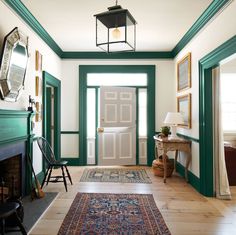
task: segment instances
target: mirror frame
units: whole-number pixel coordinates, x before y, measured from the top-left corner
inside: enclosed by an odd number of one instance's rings
[[[0,93],[1,99],[5,100],[6,101],[16,102],[18,99],[21,91],[24,86],[25,76],[27,68],[28,60],[29,56],[28,47],[28,37],[24,35],[21,31],[18,30],[18,27],[15,27],[9,34],[5,36],[2,51],[0,65]],[[10,71],[11,73],[10,68],[12,56],[14,49],[17,45],[19,45],[25,48],[26,54],[26,63],[24,68],[23,76],[20,77],[20,83],[16,90],[15,88],[14,91],[11,86],[11,81],[9,80],[13,79],[9,77]]]

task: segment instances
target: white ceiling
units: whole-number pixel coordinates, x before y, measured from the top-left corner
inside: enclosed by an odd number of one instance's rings
[[[171,51],[197,19],[213,0],[149,0],[145,1],[129,0],[119,0],[118,3],[123,9],[128,9],[137,22],[136,51]],[[95,44],[95,17],[92,15],[106,11],[108,7],[115,5],[115,0],[39,0],[21,0],[39,22],[50,35],[63,51],[100,51]]]

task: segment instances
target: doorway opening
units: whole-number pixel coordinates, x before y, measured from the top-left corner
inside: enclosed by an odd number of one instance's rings
[[[50,74],[44,71],[43,72],[43,135],[48,141],[53,148],[55,155],[57,158],[61,156],[61,134],[60,136],[61,128],[61,102],[60,104],[61,96],[61,82]]]
[[[155,66],[79,66],[80,76],[80,120],[79,124],[80,130],[80,165],[92,164],[114,165],[127,165],[124,163],[135,165],[151,165],[154,155],[154,146],[153,135],[155,135]],[[100,91],[106,89],[105,93]],[[105,164],[103,161],[105,155]],[[100,161],[103,155],[103,160]]]

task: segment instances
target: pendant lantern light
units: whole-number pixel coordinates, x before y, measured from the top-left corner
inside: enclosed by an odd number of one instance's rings
[[[116,6],[108,7],[108,11],[104,12],[94,15],[96,19],[96,46],[109,53],[114,52],[120,52],[135,51],[136,43],[136,26],[137,22],[136,21],[127,9],[123,9],[119,4],[118,6],[116,0]]]

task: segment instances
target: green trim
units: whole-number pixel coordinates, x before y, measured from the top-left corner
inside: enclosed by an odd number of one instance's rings
[[[64,157],[60,159],[63,160],[68,161],[68,165],[71,166],[78,166],[79,165],[79,161],[80,161],[79,157],[75,158],[68,157]]]
[[[154,145],[153,136],[155,132],[155,65],[80,65],[79,68],[79,113],[81,114],[79,120],[79,131],[80,129],[79,147],[80,165],[87,165],[86,159],[87,153],[87,138],[86,128],[87,124],[86,120],[87,106],[86,108],[87,91],[86,86],[87,88],[87,74],[90,73],[146,73],[148,77],[147,93],[148,105],[147,115],[148,131],[149,134],[147,140],[148,146],[147,151],[148,161],[148,165],[151,166],[154,158],[155,158],[154,153]]]
[[[203,195],[208,196],[213,196],[214,194],[213,166],[213,122],[212,99],[212,69],[216,67],[222,60],[230,56],[236,52],[236,35],[214,50],[204,57],[199,61],[199,133],[200,137],[199,141],[200,155],[200,191]]]
[[[128,52],[114,53],[96,52],[63,52],[61,58],[64,59],[172,59],[173,57],[172,52],[168,51],[164,52],[160,52],[156,51],[158,52]]]
[[[171,59],[175,57],[190,41],[220,10],[228,3],[231,1],[229,0],[217,0],[213,1],[192,26],[183,37],[171,51],[156,51],[148,52],[150,51],[136,52],[132,52],[114,53],[108,54],[104,52],[85,52],[79,51],[75,52],[63,51],[42,26],[27,8],[20,0],[17,1],[13,0],[3,0],[26,22],[27,26],[28,24],[41,38],[60,58],[65,59]]]
[[[193,138],[195,137],[188,136],[178,133],[177,134],[178,136],[187,140],[188,140],[199,143],[199,139]]]
[[[52,101],[51,103],[52,97],[52,87],[46,87],[46,115],[47,113],[46,118],[46,138],[51,146],[52,146],[51,140],[52,140],[51,126],[52,120]]]
[[[56,158],[60,158],[61,154],[61,134],[60,136],[61,130],[61,82],[50,74],[45,71],[43,71],[43,136],[46,137],[47,135],[47,118],[46,120],[47,114],[47,98],[46,94],[47,86],[52,86],[54,89],[54,139],[54,151]]]
[[[8,142],[24,141],[28,140],[28,136],[29,137],[31,133],[29,132],[30,128],[29,119],[32,113],[27,111],[6,110],[1,110],[0,108],[0,145],[10,143]]]
[[[4,0],[18,15],[19,16],[25,21],[27,25],[31,27],[35,32],[60,58],[63,52],[62,50],[47,32],[37,20],[31,13],[23,3],[19,0],[15,1],[16,0]]]
[[[79,131],[61,131],[61,134],[79,134]]]
[[[190,184],[199,192],[200,192],[200,179],[192,173],[193,172],[188,171],[188,179]],[[183,177],[185,177],[185,167],[181,164],[178,162],[176,164],[176,171]]]
[[[175,57],[190,41],[211,19],[229,2],[231,1],[229,0],[214,0],[216,1],[212,1],[212,2],[208,7],[201,15],[197,20],[191,27],[183,37],[174,48],[172,51],[173,57]]]

